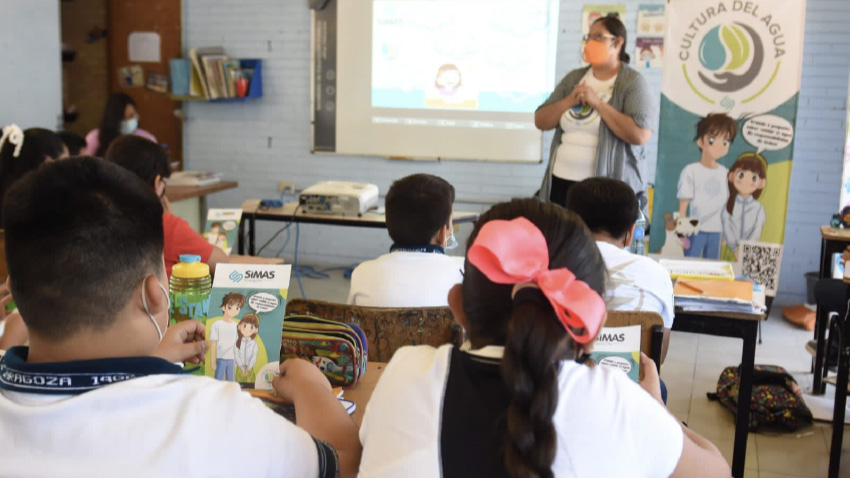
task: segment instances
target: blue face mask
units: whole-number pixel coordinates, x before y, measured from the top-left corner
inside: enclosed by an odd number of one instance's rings
[[[455,233],[452,233],[446,244],[445,248],[446,250],[450,250],[458,247],[458,243],[454,234]]]
[[[131,134],[138,129],[138,116],[128,120],[123,120],[120,125],[120,130],[121,134]]]

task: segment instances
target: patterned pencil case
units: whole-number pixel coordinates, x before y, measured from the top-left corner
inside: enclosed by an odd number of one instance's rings
[[[354,386],[365,372],[368,358],[368,352],[364,333],[357,325],[338,322],[311,316],[295,315],[284,318],[282,336],[281,361],[292,358],[302,358],[310,361],[318,367],[334,386]]]

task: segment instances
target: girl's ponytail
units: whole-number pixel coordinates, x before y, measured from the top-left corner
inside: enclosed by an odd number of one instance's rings
[[[565,334],[563,327],[555,320],[543,294],[537,289],[523,289],[517,293],[514,309],[508,324],[506,345],[502,365],[502,375],[512,398],[507,414],[507,441],[505,451],[505,463],[509,476],[527,478],[549,478],[554,476],[551,468],[556,454],[557,434],[552,419],[558,404],[558,366]]]

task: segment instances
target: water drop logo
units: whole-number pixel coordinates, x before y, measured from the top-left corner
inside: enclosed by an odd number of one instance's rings
[[[588,105],[584,104],[579,104],[567,111],[568,116],[573,120],[579,123],[583,122],[592,116],[595,110]]]
[[[234,271],[230,273],[229,278],[235,283],[241,282],[244,276],[239,272],[235,270]]]
[[[718,25],[708,31],[701,41],[699,48],[699,60],[702,67],[705,71],[699,71],[698,75],[704,84],[717,91],[727,93],[739,91],[752,83],[760,73],[764,60],[764,46],[760,37],[752,27],[739,22],[729,25]]]

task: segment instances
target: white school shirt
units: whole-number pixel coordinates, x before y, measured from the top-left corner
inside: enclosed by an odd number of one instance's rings
[[[555,163],[553,167],[553,175],[560,178],[573,181],[580,181],[596,175],[595,170],[599,132],[601,120],[597,110],[579,104],[575,107],[564,112],[559,121],[561,127],[563,131],[561,142],[556,152]],[[587,73],[582,80],[596,92],[602,102],[608,102],[612,95],[617,74],[605,81],[598,80],[592,73],[592,69],[588,69]]]
[[[682,171],[678,182],[677,199],[690,199],[688,218],[695,218],[700,220],[699,228],[701,232],[714,233],[722,233],[722,225],[721,212],[725,206],[728,198],[728,169],[718,163],[715,169],[705,167],[699,162],[688,164]]]
[[[221,319],[212,324],[210,331],[209,340],[217,342],[216,358],[220,359],[235,360],[235,355],[236,342],[238,337],[237,324],[235,321],[229,323]]]
[[[454,285],[462,282],[463,278],[464,258],[445,255],[440,253],[395,251],[358,265],[352,273],[348,303],[359,306],[382,307],[427,307],[448,305],[448,292]]]
[[[668,271],[658,263],[647,257],[631,253],[612,244],[602,241],[597,241],[598,248],[606,264],[609,274],[609,281],[605,294],[607,310],[630,311],[647,311],[659,313],[662,317],[665,328],[671,328],[674,320],[674,299],[672,282]]]
[[[270,410],[260,401],[241,391],[237,384],[205,377],[161,374],[127,380],[77,395],[47,395],[0,390],[0,475],[20,478],[57,476],[70,477],[115,476],[126,477],[291,477],[316,478],[319,474],[319,457],[316,444],[307,432]]]
[[[681,456],[684,441],[682,427],[665,408],[623,373],[603,367],[590,368],[571,361],[564,361],[558,378],[559,402],[553,418],[557,434],[556,455],[551,469],[558,478],[587,477],[668,477],[674,470]],[[367,406],[359,434],[363,451],[358,478],[427,478],[443,476],[440,447],[443,400],[451,391],[446,391],[452,345],[444,345],[438,349],[428,346],[403,347],[397,350],[382,375]],[[501,359],[504,348],[491,346],[470,353],[484,359]],[[467,408],[476,407],[475,403],[466,403]]]

